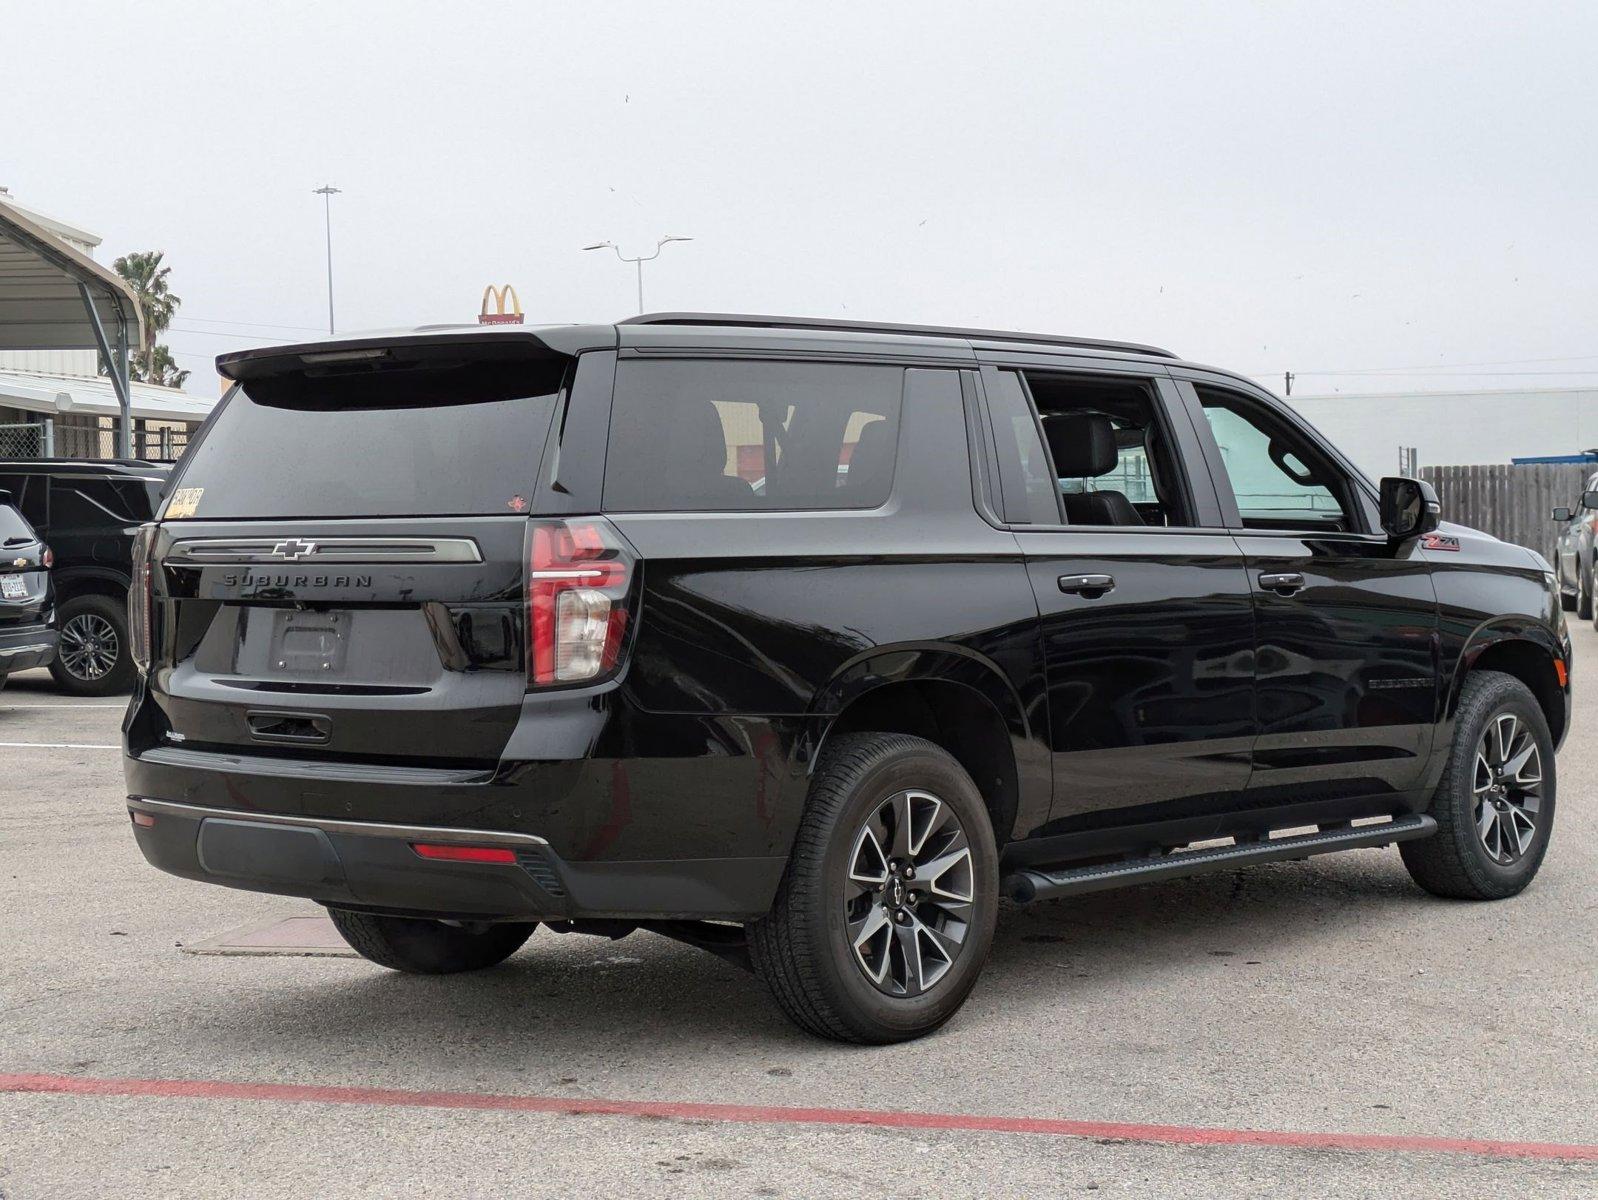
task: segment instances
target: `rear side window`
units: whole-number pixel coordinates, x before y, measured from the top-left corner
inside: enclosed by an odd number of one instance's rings
[[[1058,488],[1043,447],[1036,417],[1017,374],[1009,371],[995,371],[987,374],[989,402],[998,449],[1002,496],[1006,520],[1012,523],[1054,525],[1061,524]]]
[[[237,387],[222,404],[205,436],[189,451],[172,496],[194,518],[301,518],[305,517],[504,514],[527,511],[563,374],[563,360],[466,361],[436,368],[321,377],[302,374],[269,377]]]
[[[153,512],[149,488],[160,486],[139,480],[57,476],[52,481],[51,510],[55,529],[73,529],[138,524],[150,519]]]
[[[792,362],[631,360],[618,364],[604,487],[604,507],[614,511],[734,511],[874,508],[890,495],[897,447],[904,371],[896,367]]]

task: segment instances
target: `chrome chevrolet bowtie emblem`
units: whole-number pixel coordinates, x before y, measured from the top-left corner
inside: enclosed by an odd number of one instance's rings
[[[271,552],[272,557],[290,561],[296,560],[304,556],[314,554],[317,548],[317,543],[295,539],[288,539],[275,544]]]

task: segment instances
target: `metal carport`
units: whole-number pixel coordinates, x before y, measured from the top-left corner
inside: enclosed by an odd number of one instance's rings
[[[119,276],[72,248],[4,201],[0,199],[0,350],[96,349],[107,366],[118,405],[117,456],[132,457],[131,414],[132,399],[129,378],[130,346],[142,342],[142,320],[133,292]]]

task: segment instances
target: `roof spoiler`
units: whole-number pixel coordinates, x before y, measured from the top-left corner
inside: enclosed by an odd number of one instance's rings
[[[414,369],[435,362],[459,361],[465,352],[474,359],[495,358],[505,360],[569,356],[592,344],[592,337],[577,336],[580,327],[530,330],[495,328],[481,330],[467,326],[455,331],[416,331],[255,348],[218,355],[216,362],[218,373],[238,383],[279,375],[303,373],[324,374],[364,373],[385,369]]]

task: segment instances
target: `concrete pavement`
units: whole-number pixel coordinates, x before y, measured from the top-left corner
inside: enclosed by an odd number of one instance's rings
[[[1411,885],[1394,851],[1365,851],[1075,899],[1004,914],[988,971],[961,1015],[937,1036],[905,1046],[861,1050],[816,1041],[790,1027],[750,977],[704,953],[640,933],[616,942],[541,932],[502,969],[456,978],[403,978],[356,959],[186,956],[180,946],[256,921],[316,911],[314,905],[178,881],[145,866],[126,826],[116,743],[121,705],[78,705],[23,676],[0,696],[0,871],[9,919],[0,975],[0,1074],[320,1085],[596,1099],[915,1111],[1284,1131],[1598,1144],[1598,906],[1594,903],[1598,693],[1582,664],[1598,662],[1598,633],[1577,627],[1577,724],[1561,755],[1558,827],[1540,879],[1520,899],[1492,905],[1436,901]],[[1351,1195],[1591,1195],[1598,1191],[1598,1163],[1284,1146],[1181,1146],[1035,1134],[803,1125],[164,1096],[111,1097],[0,1093],[0,1192],[9,1200],[47,1196],[734,1195]]]

